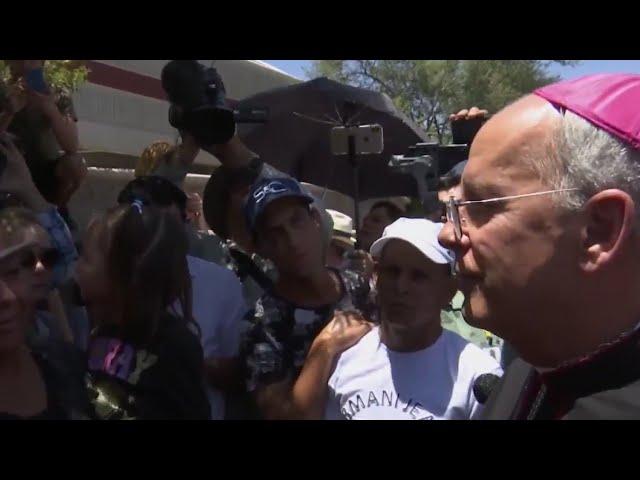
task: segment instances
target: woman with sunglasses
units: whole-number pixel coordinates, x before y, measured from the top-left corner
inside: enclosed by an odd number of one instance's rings
[[[23,233],[27,241],[32,244],[32,248],[23,254],[22,267],[30,271],[31,285],[29,293],[32,303],[36,305],[36,311],[34,315],[33,329],[31,337],[32,341],[46,341],[50,338],[72,342],[73,336],[60,295],[55,284],[53,271],[61,260],[61,255],[58,249],[52,247],[50,236],[40,224],[36,215],[25,208],[13,208],[9,210],[13,227]]]
[[[30,255],[25,259],[27,268],[33,269],[33,276],[32,293],[37,304],[36,325],[46,329],[50,337],[68,342],[74,342],[74,336],[67,317],[59,291],[55,288],[53,271],[62,258],[59,251],[51,245],[51,241],[49,235],[37,222],[33,223],[36,219],[32,217],[30,226],[27,230],[28,239],[33,240],[34,248]]]
[[[29,217],[29,212],[11,208],[0,211],[0,419],[59,419],[86,418],[88,403],[84,383],[85,363],[84,356],[70,345],[60,342],[50,342],[34,345],[28,339],[28,333],[33,329],[39,295],[45,290],[46,276],[42,272],[44,257],[51,257],[42,250],[33,232],[32,226],[25,226],[24,219]]]
[[[68,318],[67,324],[71,324],[74,344],[85,351],[89,332],[89,322],[85,309],[74,301],[75,292],[73,284],[70,280],[78,257],[78,251],[68,227],[55,206],[48,203],[37,189],[34,183],[24,158],[18,150],[10,137],[5,134],[0,134],[0,157],[5,159],[6,163],[0,179],[0,209],[15,206],[24,207],[34,213],[40,226],[45,229],[51,246],[57,250],[59,258],[56,262],[51,262],[52,283],[58,290],[65,300],[63,309],[62,303],[58,298],[54,298],[53,311],[57,318],[63,318],[66,312]],[[69,339],[68,332],[57,337]],[[64,328],[56,328],[56,331],[65,332]]]

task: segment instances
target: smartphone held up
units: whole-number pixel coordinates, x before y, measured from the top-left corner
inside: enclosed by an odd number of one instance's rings
[[[353,154],[357,155],[380,154],[384,150],[383,129],[381,125],[375,124],[370,125],[352,126],[345,126],[335,127],[331,129],[331,150],[334,155],[342,155]],[[354,152],[349,152],[349,141],[353,142]]]

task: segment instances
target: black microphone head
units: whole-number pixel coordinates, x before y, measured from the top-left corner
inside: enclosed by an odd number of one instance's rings
[[[473,392],[476,399],[480,404],[485,404],[493,390],[499,382],[500,377],[494,374],[487,373],[479,376],[475,381],[473,385]]]

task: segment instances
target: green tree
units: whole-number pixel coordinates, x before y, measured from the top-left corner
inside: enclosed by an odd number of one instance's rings
[[[548,71],[553,62],[565,65],[576,65],[575,61],[509,60],[320,60],[314,62],[307,75],[311,77],[325,76],[341,82],[385,93],[393,100],[396,106],[427,132],[446,142],[449,137],[448,115],[461,109],[476,106],[495,112],[521,96],[539,87],[557,81],[558,77]]]
[[[68,60],[46,60],[44,67],[45,78],[54,91],[66,94],[70,94],[79,89],[81,85],[87,81],[89,71],[82,61]],[[10,77],[8,66],[2,61],[0,61],[0,80],[6,82]]]

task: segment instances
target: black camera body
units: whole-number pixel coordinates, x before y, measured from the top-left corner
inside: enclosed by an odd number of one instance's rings
[[[424,201],[432,196],[428,193],[437,191],[440,177],[449,171],[456,164],[467,159],[469,148],[468,144],[458,144],[442,145],[434,142],[432,143],[419,143],[409,147],[408,153],[404,155],[393,155],[388,165],[393,171],[411,175],[416,181],[419,197]]]
[[[410,175],[415,179],[419,197],[428,212],[437,202],[437,192],[440,187],[441,178],[457,164],[468,159],[470,146],[475,136],[486,120],[483,116],[471,119],[452,122],[451,126],[453,143],[446,145],[439,144],[438,142],[420,143],[409,147],[408,153],[404,155],[394,155],[388,165],[394,171]]]
[[[227,107],[226,102],[226,92],[222,79],[215,68],[211,67],[207,68],[195,60],[172,60],[164,66],[161,76],[162,85],[171,103],[169,111],[169,123],[178,130],[185,131],[193,136],[201,148],[224,144],[232,138],[236,130],[236,123],[265,123],[268,116],[268,110],[263,108],[254,108],[242,110],[234,110]]]
[[[200,146],[216,145],[227,142],[235,134],[235,122],[233,111],[225,106],[225,89],[222,81],[215,68],[206,68],[195,60],[172,60],[164,66],[161,75],[162,86],[166,92],[171,103],[169,111],[169,123],[177,129],[185,131],[192,135]]]

